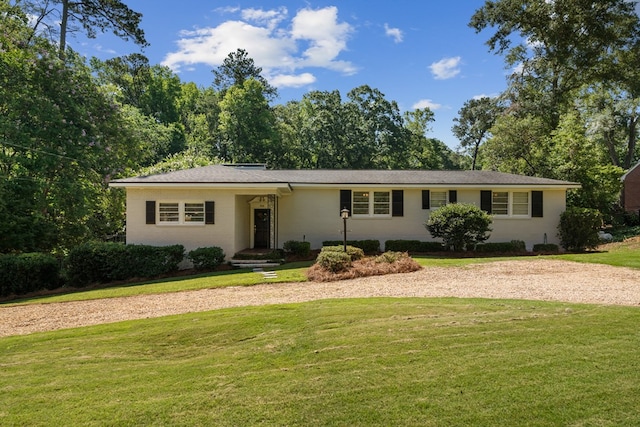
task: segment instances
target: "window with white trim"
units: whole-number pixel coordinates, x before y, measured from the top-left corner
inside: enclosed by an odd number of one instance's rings
[[[387,216],[391,215],[391,191],[352,191],[352,214],[355,216]]]
[[[491,207],[493,215],[516,216],[528,216],[530,213],[530,199],[529,192],[522,192],[516,191],[512,192],[504,191],[492,191],[492,203]]]
[[[447,203],[447,191],[437,191],[431,190],[430,193],[430,205],[431,209],[435,209],[446,205]]]
[[[175,225],[180,224],[192,224],[196,225],[205,223],[205,202],[158,202],[158,224],[171,224]]]

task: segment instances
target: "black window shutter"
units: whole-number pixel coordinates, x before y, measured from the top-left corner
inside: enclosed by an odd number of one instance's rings
[[[532,191],[531,195],[532,203],[532,208],[531,213],[532,217],[543,217],[543,191]]]
[[[340,190],[340,211],[341,211],[346,208],[350,211],[348,216],[351,216],[351,212],[352,194],[351,190]]]
[[[156,202],[154,201],[146,201],[146,224],[155,224],[156,222]]]
[[[485,211],[490,214],[492,213],[492,191],[488,190],[482,190],[481,193],[481,209]]]
[[[403,190],[392,190],[392,216],[397,217],[403,217]]]
[[[422,190],[422,209],[430,209],[430,190]]]
[[[449,193],[449,203],[457,203],[457,190],[450,190]]]
[[[215,202],[213,201],[205,201],[205,224],[215,224]]]

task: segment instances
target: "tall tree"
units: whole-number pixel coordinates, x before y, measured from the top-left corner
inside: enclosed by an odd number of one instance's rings
[[[471,169],[475,171],[480,145],[490,136],[489,132],[498,117],[504,110],[497,98],[482,97],[478,99],[472,99],[465,102],[462,108],[458,112],[459,116],[453,120],[455,124],[452,128],[452,133],[460,140],[460,147],[472,157]]]
[[[611,77],[609,64],[616,60],[616,53],[636,44],[640,36],[640,29],[633,2],[622,0],[496,0],[486,2],[471,18],[469,25],[478,32],[486,29],[494,32],[487,42],[491,51],[504,55],[507,66],[519,66],[521,71],[513,75],[512,87],[514,96],[513,103],[516,107],[538,107],[538,112],[528,111],[546,119],[551,130],[557,126],[561,114],[569,107],[573,92],[593,81]]]
[[[0,207],[0,229],[0,251],[15,250],[47,250],[57,247],[66,247],[92,234],[92,218],[101,214],[106,191],[106,185],[110,178],[128,166],[128,159],[135,158],[124,141],[123,126],[118,106],[96,86],[90,71],[79,57],[72,56],[66,64],[57,58],[57,48],[39,37],[32,38],[25,15],[5,8],[0,26],[0,43],[3,48],[0,81],[8,83],[0,85],[0,168],[3,172],[0,184],[4,205]],[[107,220],[93,222],[107,224]]]
[[[275,117],[265,97],[264,89],[261,83],[253,78],[249,78],[240,85],[236,85],[227,90],[223,98],[220,102],[220,114],[219,129],[223,142],[223,149],[219,156],[224,160],[234,162],[245,162],[272,163],[279,155],[275,122]]]
[[[243,86],[244,82],[251,78],[261,83],[263,87],[263,92],[268,100],[274,99],[277,95],[277,89],[269,84],[267,80],[262,75],[262,68],[255,65],[254,61],[244,49],[237,49],[237,52],[232,52],[225,58],[220,66],[212,71],[214,75],[214,79],[213,84],[214,88],[224,93],[225,91],[234,86]]]
[[[144,32],[140,27],[142,14],[132,10],[120,0],[25,0],[23,6],[29,12],[36,16],[35,25],[47,25],[50,30],[49,34],[58,34],[59,58],[64,58],[66,47],[67,34],[77,29],[76,25],[81,25],[88,38],[95,38],[98,30],[102,32],[110,30],[117,36],[125,40],[131,39],[140,46],[147,46]],[[52,28],[53,22],[59,22],[60,28],[57,32]]]

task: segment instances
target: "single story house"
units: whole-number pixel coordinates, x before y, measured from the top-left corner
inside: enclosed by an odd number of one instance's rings
[[[524,241],[530,250],[535,243],[558,243],[557,230],[560,215],[566,208],[566,190],[580,187],[577,183],[488,171],[376,170],[270,170],[262,165],[214,165],[166,173],[115,180],[109,185],[126,189],[127,217],[127,243],[157,245],[183,244],[187,251],[200,247],[220,246],[228,258],[239,251],[250,248],[281,248],[283,243],[290,240],[310,242],[312,249],[319,249],[325,240],[343,240],[342,209],[349,209],[348,238],[353,240],[376,239],[383,245],[386,240],[405,239],[427,241],[433,240],[424,225],[431,212],[448,203],[461,202],[475,204],[493,215],[492,232],[489,241],[504,242],[516,239]]]

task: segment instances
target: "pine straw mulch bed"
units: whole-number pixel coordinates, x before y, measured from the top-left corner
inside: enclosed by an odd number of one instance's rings
[[[351,279],[362,277],[375,276],[397,273],[405,273],[417,271],[422,268],[417,262],[405,254],[393,262],[381,262],[375,257],[368,257],[352,262],[352,266],[347,270],[336,272],[332,272],[325,269],[316,263],[309,268],[306,273],[307,277],[310,281],[321,282],[326,282]]]

